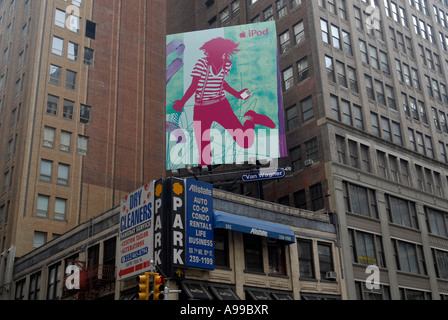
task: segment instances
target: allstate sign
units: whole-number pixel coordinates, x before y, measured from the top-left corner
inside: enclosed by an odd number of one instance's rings
[[[205,269],[214,269],[214,224],[213,201],[213,189],[212,185],[203,182],[190,179],[186,179],[186,265],[190,267]]]

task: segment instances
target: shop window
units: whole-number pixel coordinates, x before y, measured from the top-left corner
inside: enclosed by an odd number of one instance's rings
[[[262,238],[258,236],[254,236],[249,234],[243,234],[244,251],[245,267],[245,271],[252,272],[257,272],[264,273],[263,263],[263,259]]]

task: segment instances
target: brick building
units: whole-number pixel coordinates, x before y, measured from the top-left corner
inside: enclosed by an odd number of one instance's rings
[[[331,216],[281,205],[215,189],[213,193],[215,268],[211,270],[185,267],[185,280],[168,279],[167,286],[172,290],[180,289],[181,293],[170,293],[166,300],[336,300],[345,299],[345,285],[341,268],[340,251],[337,242],[337,228]],[[117,206],[72,229],[58,238],[17,259],[8,270],[12,280],[4,294],[6,300],[135,300],[137,291],[135,276],[121,281],[117,277],[119,240],[120,206]],[[67,267],[77,265],[83,274],[79,289],[71,288],[66,285]],[[232,224],[232,230],[216,224],[218,214],[221,220]],[[250,229],[255,226],[266,232],[253,235]],[[287,241],[279,238],[278,233],[293,237]]]
[[[1,70],[0,70],[0,250],[3,253],[0,268],[4,269],[6,264],[51,240],[100,213],[118,204],[121,196],[152,178],[164,176],[164,138],[159,136],[164,129],[164,85],[165,19],[165,1],[123,1],[119,0],[69,1],[56,0],[46,1],[6,1],[0,1]],[[9,281],[0,275],[0,286]]]
[[[187,2],[169,1],[167,16],[167,33],[174,33],[276,20],[289,158],[282,159],[282,165],[291,165],[293,178],[264,183],[264,196],[268,200],[309,210],[335,212],[339,218],[348,299],[445,299],[448,294],[447,192],[448,188],[447,125],[446,115],[448,104],[447,84],[448,64],[446,57],[448,45],[448,2],[439,0],[409,1],[336,0],[196,0]],[[380,289],[373,292],[365,288],[365,266],[376,263],[380,270]],[[248,194],[252,191],[247,184],[233,186],[232,191]]]

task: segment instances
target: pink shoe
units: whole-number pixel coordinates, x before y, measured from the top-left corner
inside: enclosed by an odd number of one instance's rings
[[[250,110],[245,113],[244,117],[246,117],[249,119],[247,120],[251,120],[256,124],[261,125],[270,128],[275,128],[276,126],[274,122],[267,116],[265,115],[259,114],[252,110]]]

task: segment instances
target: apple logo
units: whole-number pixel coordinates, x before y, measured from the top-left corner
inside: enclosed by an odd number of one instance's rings
[[[246,37],[246,33],[244,32],[242,32],[239,34],[240,38],[245,38]]]

